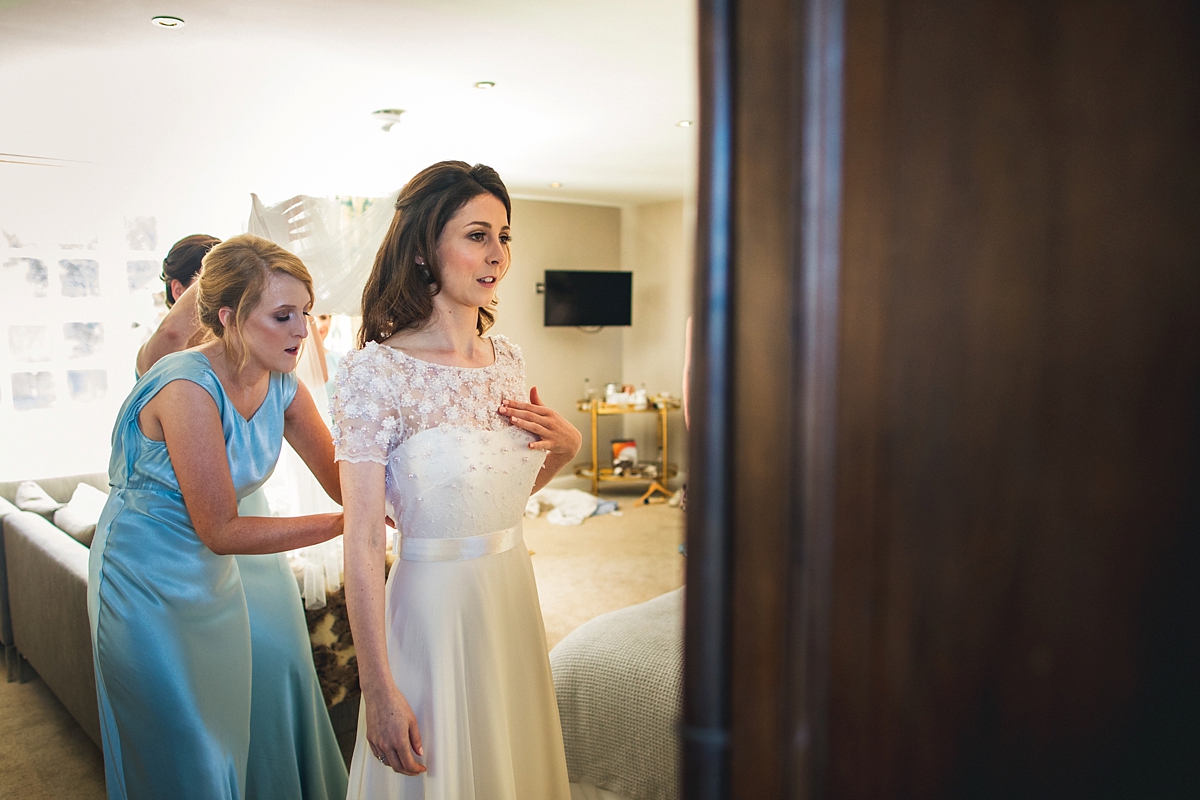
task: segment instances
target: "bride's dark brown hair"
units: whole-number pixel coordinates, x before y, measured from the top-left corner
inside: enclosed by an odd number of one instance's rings
[[[441,276],[436,251],[439,237],[449,221],[472,199],[488,193],[502,202],[506,210],[506,219],[511,221],[511,203],[505,186],[495,170],[482,164],[473,166],[461,161],[443,161],[422,170],[403,187],[396,202],[392,223],[378,252],[362,297],[362,325],[357,339],[360,347],[369,342],[381,342],[398,331],[421,327],[433,314],[433,297],[441,290]],[[492,308],[480,307],[476,328],[481,335],[495,322]],[[419,256],[425,261],[421,266],[416,262]]]

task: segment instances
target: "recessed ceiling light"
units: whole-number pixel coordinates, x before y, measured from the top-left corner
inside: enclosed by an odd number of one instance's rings
[[[552,188],[561,188],[562,186],[561,182],[552,182],[548,185]]]
[[[694,124],[694,120],[688,120],[684,119],[686,120],[681,120],[676,123],[678,127],[690,127]]]
[[[156,16],[151,19],[152,24],[164,28],[177,28],[182,27],[186,24],[183,19],[171,16]]]
[[[479,81],[474,84],[474,87],[478,89],[491,89],[495,87],[495,83],[491,81]]]
[[[406,112],[402,109],[393,108],[374,111],[371,115],[376,121],[381,123],[381,129],[385,132],[389,132],[393,126],[400,122],[402,115]]]

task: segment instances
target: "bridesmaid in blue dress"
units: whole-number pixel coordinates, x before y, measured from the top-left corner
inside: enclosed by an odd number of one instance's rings
[[[347,773],[327,711],[314,667],[303,604],[294,576],[283,553],[236,556],[249,615],[253,671],[250,744],[246,773],[245,797],[255,800],[320,800],[345,798]],[[190,278],[199,274],[203,256],[221,240],[205,235],[193,235],[175,242],[164,261],[164,281],[168,275],[189,277],[187,282],[171,281],[166,291],[175,300],[156,331],[140,349],[137,359],[138,372],[145,372],[166,355],[203,341],[206,331],[197,314],[198,283]],[[272,516],[262,488],[243,496],[239,491],[238,513],[242,516]],[[271,468],[279,457],[279,433],[270,440],[276,443]],[[292,372],[285,377],[295,385]]]
[[[324,541],[342,532],[340,513],[278,519],[240,516],[236,503],[259,487],[272,472],[285,435],[335,501],[341,497],[329,434],[311,397],[291,373],[307,330],[304,314],[312,302],[311,278],[298,258],[266,240],[241,235],[213,249],[206,258],[197,301],[198,316],[216,337],[197,348],[163,357],[137,382],[114,427],[110,475],[111,490],[90,555],[89,605],[109,798],[334,797],[344,795],[346,779],[312,667],[303,619],[286,604],[300,602],[293,579],[289,593],[257,598],[252,613],[240,570],[276,572],[283,567],[282,557],[240,560],[235,554],[268,554]],[[275,634],[251,649],[251,628],[258,615]],[[272,715],[256,697],[253,723],[250,700],[256,692],[272,698]],[[248,781],[248,763],[257,764],[258,779]]]

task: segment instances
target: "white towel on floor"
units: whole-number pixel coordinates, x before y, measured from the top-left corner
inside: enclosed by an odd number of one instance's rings
[[[585,519],[595,513],[600,499],[582,490],[573,489],[567,490],[543,489],[530,497],[527,503],[525,514],[531,518],[537,517],[543,508],[550,508],[547,519],[551,524],[566,526],[581,525]]]

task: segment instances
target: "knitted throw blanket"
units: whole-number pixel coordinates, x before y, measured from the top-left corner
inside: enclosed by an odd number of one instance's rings
[[[549,654],[561,720],[570,781],[597,785],[633,800],[677,800],[681,797],[679,735],[682,706],[682,619],[683,587],[644,603],[599,616],[569,634]]]

